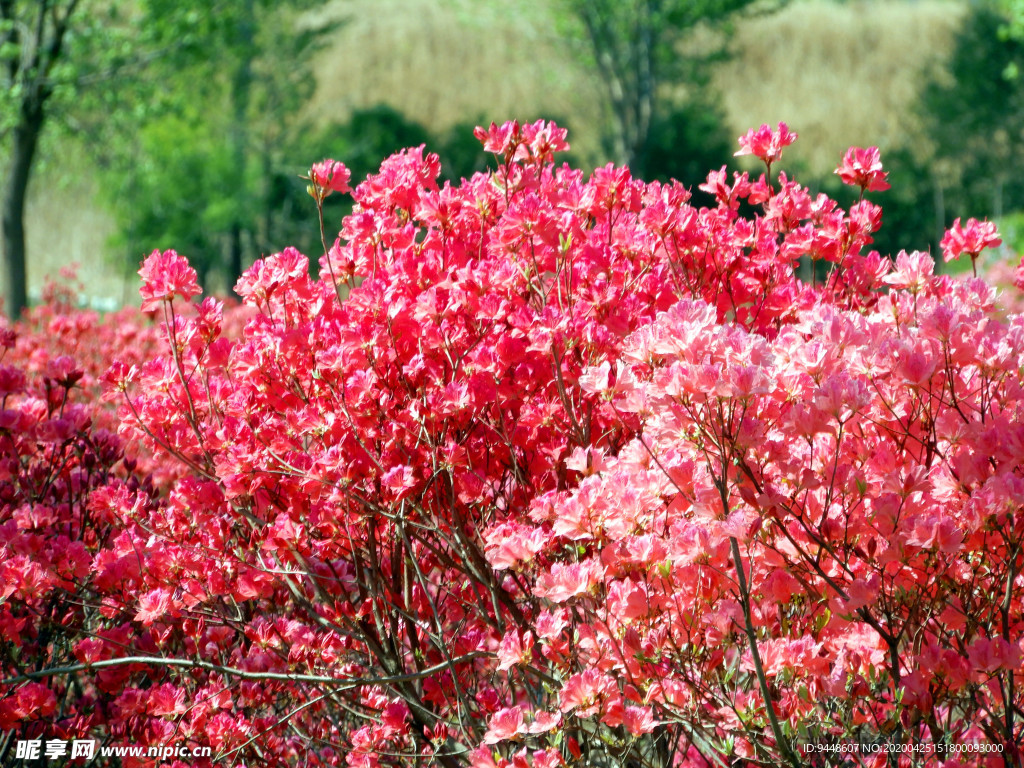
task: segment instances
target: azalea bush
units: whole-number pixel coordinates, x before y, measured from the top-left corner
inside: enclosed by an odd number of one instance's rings
[[[0,334],[3,361],[0,365],[0,551],[0,629],[3,633],[0,660],[5,677],[73,663],[72,644],[93,630],[97,608],[89,580],[95,557],[106,549],[122,527],[121,520],[93,503],[92,492],[133,494],[146,486],[132,473],[133,461],[124,457],[122,443],[115,434],[94,424],[95,404],[80,396],[86,372],[68,355],[53,356],[37,367],[39,354],[21,358],[24,347],[14,330],[4,329]],[[0,701],[0,730],[5,731],[4,751],[10,746],[10,733],[26,736],[41,733],[45,722],[49,734],[59,734],[90,724],[90,712],[96,704],[94,693],[63,679],[53,689],[38,681],[5,686]],[[58,712],[68,715],[51,729]]]
[[[158,317],[163,333],[150,355],[123,355],[104,373],[105,399],[62,414],[82,377],[65,357],[35,385],[15,366],[6,405],[9,467],[3,481],[0,626],[6,638],[30,636],[0,654],[0,725],[14,734],[70,733],[129,743],[211,745],[214,762],[236,765],[496,766],[1019,765],[1023,732],[1021,575],[1024,564],[1024,319],[996,312],[995,291],[979,278],[935,276],[929,254],[900,252],[892,261],[869,248],[883,212],[870,198],[889,186],[876,149],[850,149],[836,173],[861,196],[847,211],[776,170],[783,151],[797,137],[783,124],[749,131],[737,152],[762,159],[763,175],[713,171],[701,187],[716,204],[698,208],[682,184],[646,183],[611,165],[586,175],[554,160],[567,146],[563,129],[542,122],[477,130],[497,169],[439,186],[440,162],[421,147],[395,154],[353,191],[347,167],[330,160],[311,167],[308,184],[321,220],[328,195],[351,193],[356,204],[314,269],[294,248],[258,261],[238,282],[243,311],[200,296],[194,269],[174,251],[154,252],[143,264],[142,310]],[[1000,239],[988,222],[957,222],[943,242],[943,258],[976,258]],[[90,410],[118,409],[117,436],[90,437]],[[806,284],[795,277],[800,259],[828,263],[827,277]],[[122,446],[138,446],[149,464],[120,459]],[[89,440],[110,445],[89,459]]]

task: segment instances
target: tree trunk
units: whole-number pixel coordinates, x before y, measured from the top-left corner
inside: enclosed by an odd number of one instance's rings
[[[255,18],[254,0],[245,0],[242,10],[242,17],[238,26],[239,44],[241,59],[234,74],[231,93],[234,117],[231,136],[234,170],[239,180],[240,205],[251,205],[249,193],[247,166],[250,139],[247,126],[252,80],[253,49]],[[229,285],[233,288],[243,271],[243,232],[246,228],[244,222],[251,219],[249,212],[243,214],[236,205],[234,222],[230,230],[228,274]]]
[[[242,247],[242,234],[241,225],[237,222],[232,225],[229,235],[228,250],[228,260],[227,271],[228,287],[233,291],[236,284],[243,271]]]
[[[12,152],[10,164],[4,181],[1,234],[6,281],[5,312],[12,321],[17,320],[27,306],[27,280],[24,218],[28,187],[33,163],[44,121],[42,103],[23,102],[19,121],[13,132]]]
[[[661,5],[653,0],[644,0],[631,6],[634,16],[628,29],[622,29],[613,9],[619,1],[600,3],[584,0],[578,7],[608,99],[608,104],[612,114],[612,144],[616,163],[630,167],[635,176],[642,177],[646,171],[644,164],[654,110],[658,78],[655,66],[654,18]]]
[[[636,83],[634,133],[631,138],[630,159],[634,175],[643,178],[647,178],[651,169],[646,167],[654,107],[656,82],[653,26],[655,14],[655,3],[651,0],[647,0],[641,8],[635,34],[636,40],[634,44],[635,52]]]
[[[945,221],[946,215],[944,193],[942,183],[937,174],[933,174],[933,200],[935,215],[935,227],[936,237],[935,242],[940,243],[945,231]],[[945,270],[945,262],[941,252],[937,252],[933,257],[935,263],[934,274],[942,274]]]
[[[19,319],[27,304],[27,281],[24,215],[28,189],[32,168],[46,116],[45,105],[53,91],[51,77],[54,65],[62,59],[64,39],[71,19],[80,0],[68,0],[62,15],[51,0],[36,0],[35,21],[30,26],[20,23],[11,0],[1,0],[0,17],[8,30],[0,40],[5,46],[15,46],[18,50],[13,58],[7,56],[7,82],[20,84],[22,91],[18,104],[17,122],[13,129],[11,161],[5,176],[0,214],[0,242],[7,282],[4,311],[12,321]]]

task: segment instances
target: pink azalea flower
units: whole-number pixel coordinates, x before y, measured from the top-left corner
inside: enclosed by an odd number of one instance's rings
[[[738,139],[741,149],[736,152],[734,156],[753,155],[759,158],[770,166],[781,157],[782,149],[795,141],[798,135],[790,131],[785,122],[778,122],[777,130],[773,131],[769,125],[765,124],[756,129],[750,129],[745,136],[742,136]]]
[[[883,191],[891,188],[886,179],[888,174],[882,170],[879,149],[875,147],[864,148],[852,147],[846,153],[841,164],[835,172],[846,184],[859,187],[864,191]]]
[[[171,301],[176,296],[188,301],[200,293],[196,273],[185,258],[179,255],[173,250],[160,251],[155,249],[144,262],[138,273],[142,279],[142,286],[140,290],[142,298],[142,311],[148,311],[158,308],[163,301]]]
[[[518,706],[504,708],[495,713],[489,720],[488,727],[483,739],[483,744],[494,744],[514,738],[525,731],[524,715],[522,709]]]
[[[629,733],[634,736],[638,736],[653,732],[657,724],[654,719],[652,710],[648,707],[644,707],[626,706],[623,721]]]
[[[920,251],[913,251],[909,253],[900,250],[895,263],[895,270],[883,278],[884,282],[897,289],[905,289],[915,293],[919,292],[933,276],[934,262],[930,255]]]
[[[959,216],[941,240],[941,245],[945,261],[949,262],[958,259],[963,253],[967,253],[974,260],[984,249],[1000,245],[1002,241],[993,222],[981,221],[971,218],[962,226]]]
[[[349,184],[351,172],[342,162],[331,159],[326,159],[311,166],[308,177],[313,184],[322,191],[325,197],[332,192],[347,193],[351,191]]]
[[[140,597],[138,603],[139,608],[134,619],[148,626],[158,619],[162,617],[171,609],[171,595],[165,588],[158,588],[150,591]]]

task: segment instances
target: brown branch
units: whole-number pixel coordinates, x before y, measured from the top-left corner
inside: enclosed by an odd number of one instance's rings
[[[343,690],[369,685],[382,685],[408,682],[426,677],[450,669],[452,664],[459,664],[494,654],[484,651],[475,651],[414,673],[368,678],[337,678],[329,676],[266,672],[254,672],[198,660],[140,656],[133,656],[45,669],[26,673],[0,681],[0,686],[7,686],[32,680],[71,674],[85,670],[139,664],[161,667],[178,667],[192,669],[201,669],[247,680],[270,681],[283,681],[338,686]]]

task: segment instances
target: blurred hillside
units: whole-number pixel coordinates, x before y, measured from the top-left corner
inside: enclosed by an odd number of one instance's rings
[[[302,112],[313,125],[342,121],[355,110],[386,104],[434,134],[472,123],[547,117],[569,126],[575,160],[590,167],[608,161],[600,137],[605,118],[597,75],[586,67],[577,44],[560,39],[557,24],[545,5],[522,0],[499,5],[473,0],[439,3],[428,0],[333,0],[305,17],[309,25],[331,18],[341,22],[324,49],[315,54],[316,90]],[[849,145],[880,145],[885,162],[887,150],[920,148],[926,141],[911,109],[929,73],[942,70],[967,6],[954,0],[796,0],[775,13],[754,14],[738,20],[729,47],[734,57],[714,65],[710,84],[718,92],[730,141],[752,126],[784,119],[801,139],[786,157],[787,167],[821,176],[828,174]],[[94,170],[80,164],[69,172],[67,164],[52,158],[37,170],[32,186],[28,225],[30,291],[37,296],[45,277],[71,261],[79,260],[88,295],[111,302],[134,301],[134,279],[124,277],[105,255],[115,222],[96,202]],[[46,169],[58,169],[70,178],[62,185],[47,184]],[[172,247],[171,243],[137,243],[138,259],[154,247]],[[292,160],[299,168],[320,157],[299,157]]]
[[[570,125],[572,146],[595,163],[599,160],[602,114],[599,89],[593,74],[587,71],[555,32],[555,20],[544,4],[522,0],[506,3],[512,10],[470,0],[440,3],[435,0],[333,0],[308,17],[307,24],[332,19],[341,24],[330,45],[317,58],[318,88],[307,110],[320,121],[340,119],[355,109],[386,103],[438,134],[459,123],[487,121],[553,119]]]
[[[844,3],[812,0],[790,4],[778,13],[740,22],[731,47],[735,57],[716,68],[714,80],[732,129],[741,132],[754,125],[785,121],[800,135],[791,155],[813,173],[831,173],[849,146],[879,146],[884,163],[887,150],[928,141],[912,108],[930,74],[945,63],[967,10],[966,4],[944,0],[853,0]]]

